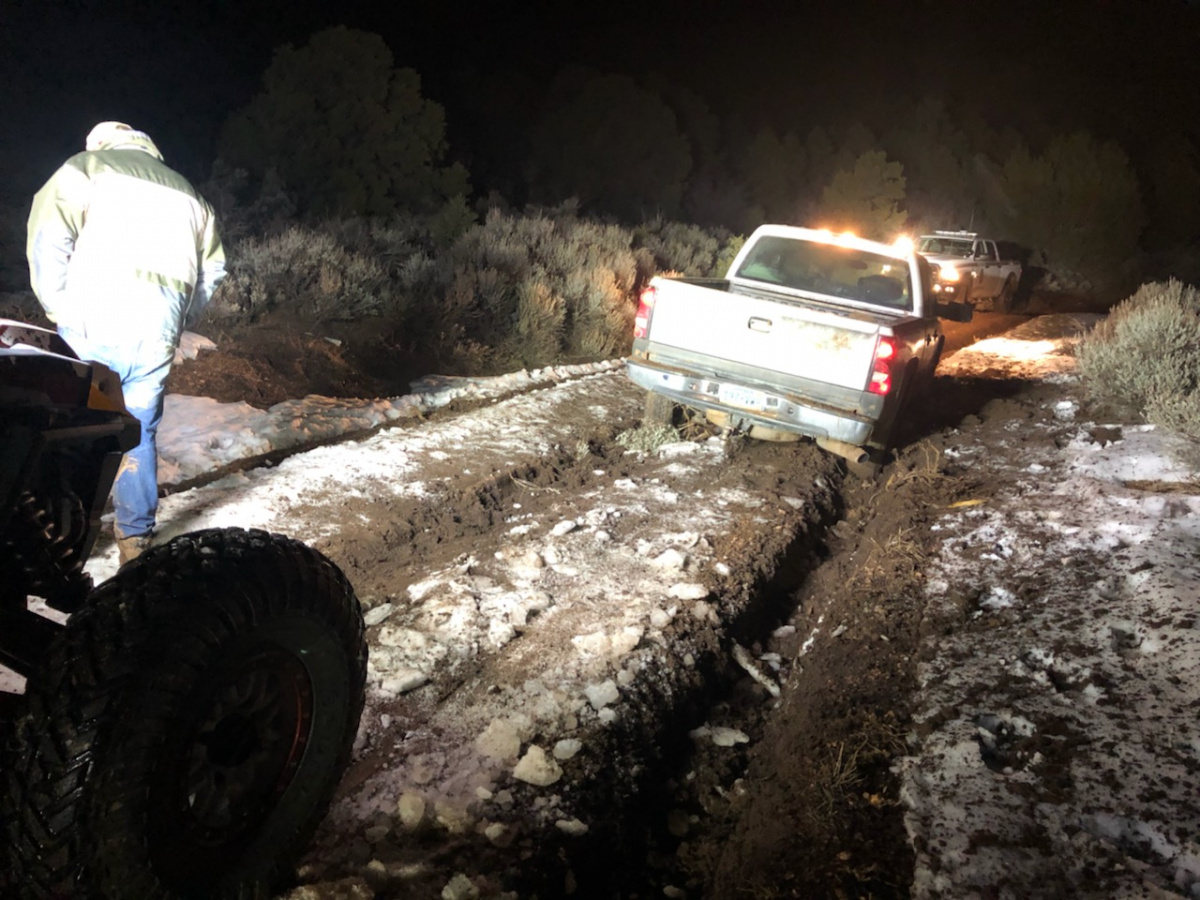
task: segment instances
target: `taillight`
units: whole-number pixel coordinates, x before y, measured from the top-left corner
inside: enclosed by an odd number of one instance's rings
[[[891,362],[896,354],[896,348],[892,339],[887,337],[880,337],[876,348],[873,369],[868,389],[871,394],[885,395],[891,390]]]
[[[635,317],[634,338],[643,338],[647,336],[649,327],[649,322],[655,301],[657,290],[654,285],[649,285],[642,290],[639,299],[639,303]]]

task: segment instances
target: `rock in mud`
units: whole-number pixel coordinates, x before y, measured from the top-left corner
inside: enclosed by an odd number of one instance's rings
[[[542,748],[532,744],[513,770],[513,777],[521,781],[537,786],[545,787],[555,783],[563,776],[563,770],[555,761],[547,756]]]
[[[585,693],[591,706],[598,711],[615,702],[619,699],[619,691],[614,681],[610,679],[600,683],[588,685],[585,689]]]
[[[499,718],[494,718],[485,730],[475,741],[476,749],[483,755],[489,758],[502,761],[517,758],[520,752],[521,739],[516,727],[509,721]]]
[[[555,824],[558,829],[569,836],[581,836],[587,833],[588,829],[587,825],[578,819],[573,818],[571,819],[563,819],[557,820]]]
[[[552,752],[554,757],[558,760],[567,760],[572,758],[579,753],[582,748],[582,742],[576,739],[562,739],[557,742],[554,747]]]
[[[700,600],[708,596],[709,592],[705,585],[697,583],[678,583],[671,586],[668,593],[672,598],[682,600]]]
[[[410,792],[404,792],[400,797],[397,803],[397,815],[403,827],[409,830],[413,830],[420,826],[425,817],[426,807],[426,801],[420,795]]]
[[[476,900],[479,896],[479,890],[471,880],[464,874],[458,872],[443,889],[441,893],[442,900]]]

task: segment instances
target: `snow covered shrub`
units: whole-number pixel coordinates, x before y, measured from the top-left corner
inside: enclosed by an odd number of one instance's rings
[[[1090,393],[1098,399],[1133,410],[1154,422],[1200,440],[1200,290],[1173,279],[1167,282],[1149,283],[1115,307],[1107,319],[1099,324],[1078,347],[1079,368]]]

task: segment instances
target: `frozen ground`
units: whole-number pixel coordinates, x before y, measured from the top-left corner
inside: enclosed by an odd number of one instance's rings
[[[373,658],[368,709],[360,739],[361,765],[330,820],[355,843],[310,866],[298,897],[397,897],[405,886],[437,884],[443,897],[489,896],[497,886],[483,862],[443,872],[401,853],[402,837],[429,828],[503,849],[515,839],[538,841],[538,826],[569,841],[599,824],[581,819],[571,786],[595,784],[597,759],[634,694],[644,700],[680,686],[652,678],[665,658],[685,674],[699,634],[728,613],[719,585],[742,577],[723,535],[768,532],[826,497],[819,473],[804,491],[724,483],[729,468],[720,442],[670,444],[628,475],[615,462],[590,459],[580,437],[633,423],[638,403],[614,363],[475,381],[429,381],[410,397],[352,403],[312,397],[262,410],[172,396],[162,431],[163,481],[187,483],[240,459],[328,442],[272,466],[233,472],[163,500],[163,536],[209,525],[246,525],[283,531],[315,544],[348,569],[368,608]],[[1044,317],[1002,337],[981,342],[943,361],[942,377],[1021,379],[1039,390],[1036,414],[1008,419],[1007,436],[982,442],[968,426],[946,438],[944,457],[978,475],[986,490],[946,510],[933,526],[941,547],[929,569],[917,717],[898,771],[909,836],[917,856],[911,893],[921,898],[1200,896],[1200,596],[1200,484],[1172,457],[1172,438],[1145,426],[1087,421],[1070,353],[1080,317]],[[359,559],[349,533],[378,531],[397,519],[408,523],[412,552],[401,579]],[[487,543],[460,522],[452,532],[434,508],[487,493]],[[487,401],[474,411],[421,423],[418,416],[457,397]],[[434,533],[455,551],[423,571],[421,535]],[[765,654],[746,663],[774,688],[788,668]],[[98,579],[114,572],[114,551],[106,548],[90,565]],[[711,727],[695,739],[739,743],[746,736]],[[398,423],[360,439],[332,443],[342,433]],[[451,702],[438,702],[447,681],[457,685]]]
[[[1079,402],[1070,390],[1051,402],[1049,423],[1013,423],[1011,441],[946,450],[1005,487],[948,512],[935,527],[946,537],[928,579],[928,617],[938,621],[921,673],[921,712],[915,725],[913,754],[902,763],[909,829],[918,853],[914,897],[1200,897],[1200,482],[1172,454],[1175,438],[1143,425],[1081,421]],[[985,372],[1072,384],[1072,359],[1059,354],[1043,320],[955,355],[947,374]],[[1032,428],[1054,428],[1056,421],[1074,427],[1064,446],[1044,445],[1035,455],[1020,451]]]

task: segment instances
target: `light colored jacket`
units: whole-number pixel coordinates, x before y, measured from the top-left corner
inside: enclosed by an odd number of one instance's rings
[[[29,218],[27,252],[33,290],[50,319],[60,327],[102,344],[119,345],[137,341],[163,341],[175,347],[183,330],[204,310],[225,273],[225,259],[212,208],[186,179],[165,165],[152,141],[140,132],[140,142],[72,155],[35,196]]]

